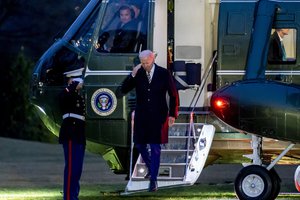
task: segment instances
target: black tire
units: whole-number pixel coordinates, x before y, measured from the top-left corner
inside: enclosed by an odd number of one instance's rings
[[[240,171],[235,180],[235,192],[237,196],[240,200],[270,200],[270,196],[272,192],[272,188],[273,186],[269,171],[265,168],[261,166],[257,165],[252,165],[245,167]]]
[[[273,167],[269,172],[273,186],[272,187],[271,195],[270,196],[270,200],[275,200],[279,193],[281,188],[281,180],[279,176]]]

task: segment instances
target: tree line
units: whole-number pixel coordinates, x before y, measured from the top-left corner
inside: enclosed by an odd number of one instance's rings
[[[29,99],[29,90],[31,75],[35,64],[46,49],[53,43],[55,38],[59,38],[76,18],[89,1],[87,0],[68,0],[64,1],[54,0],[0,0],[0,51],[1,59],[0,76],[1,92],[0,105],[2,105],[2,120],[0,120],[0,128],[1,126],[0,136],[7,137],[50,142],[56,140],[44,126],[31,105]]]

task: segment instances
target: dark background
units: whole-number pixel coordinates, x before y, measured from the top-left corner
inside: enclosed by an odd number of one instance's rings
[[[43,53],[53,43],[55,39],[61,37],[90,0],[0,0],[0,55],[1,61],[0,70],[1,98],[0,96],[1,113],[0,128],[1,126],[0,136],[5,137],[16,138],[40,141],[54,141],[53,137],[44,126],[42,122],[34,111],[29,99],[29,88],[31,76],[35,64]]]

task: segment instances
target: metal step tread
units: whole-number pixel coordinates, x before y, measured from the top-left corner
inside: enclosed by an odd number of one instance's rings
[[[175,166],[185,166],[186,164],[186,162],[182,163],[184,162],[180,163],[160,163],[160,167]],[[145,163],[137,163],[137,165],[145,166]]]
[[[185,152],[189,151],[193,152],[193,149],[188,149],[190,150],[185,149],[187,150],[181,149],[161,149],[161,152]]]
[[[179,186],[182,185],[191,185],[195,183],[201,173],[208,155],[212,142],[215,131],[215,128],[211,125],[206,125],[192,124],[193,128],[189,128],[186,123],[174,128],[176,134],[180,130],[182,135],[175,135],[170,146],[164,146],[161,151],[161,161],[159,170],[158,183],[159,188]],[[147,172],[147,168],[140,155],[135,165],[133,172],[125,190],[126,193],[131,192],[138,192],[143,190],[147,190],[149,186],[149,179],[144,178]],[[193,135],[200,135],[198,137],[180,137],[187,133],[186,130],[192,130]],[[186,147],[190,149],[184,149],[180,147]],[[177,141],[179,144],[175,145]]]
[[[183,181],[184,179],[184,177],[159,177],[158,175],[157,180],[160,181],[175,181],[173,180],[179,181]],[[149,179],[145,179],[144,177],[138,177],[132,176],[131,180],[134,181],[146,181],[148,180],[149,182]]]

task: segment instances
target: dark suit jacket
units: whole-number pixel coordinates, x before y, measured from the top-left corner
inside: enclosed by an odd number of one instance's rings
[[[283,51],[282,51],[280,39],[276,31],[272,34],[272,35],[270,39],[269,45],[268,60],[270,62],[282,62],[283,60]]]
[[[176,118],[178,114],[178,94],[171,75],[168,70],[157,65],[155,65],[155,68],[151,83],[149,84],[147,76],[145,70],[141,67],[138,71],[135,77],[133,77],[130,75],[125,79],[121,87],[122,93],[126,93],[135,88],[136,90],[136,105],[134,123],[134,142],[138,144],[160,144],[168,142],[168,116],[172,116]],[[167,92],[169,95],[169,106],[167,105],[167,101],[166,96]]]
[[[110,52],[119,53],[127,53],[134,52],[134,48],[136,43],[137,29],[137,25],[135,20],[132,20],[116,30],[112,48],[111,48]],[[118,27],[120,26],[119,24]]]

